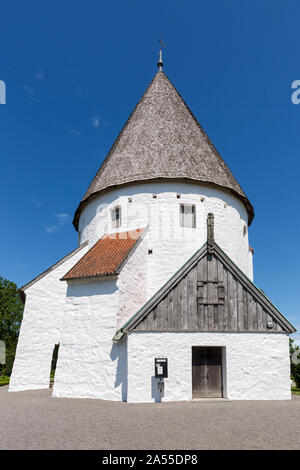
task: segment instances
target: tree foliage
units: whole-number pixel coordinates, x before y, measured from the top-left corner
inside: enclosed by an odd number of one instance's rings
[[[6,364],[5,369],[0,372],[4,375],[10,375],[15,355],[16,348],[23,312],[23,304],[20,298],[16,284],[0,276],[0,339],[5,343],[6,349]]]
[[[298,355],[299,360],[300,358],[300,347],[294,344],[294,340],[290,339],[290,348],[291,366],[291,376],[292,378],[295,382],[297,387],[300,388],[300,362],[299,364],[295,364],[292,360],[292,356],[296,350],[299,354]]]

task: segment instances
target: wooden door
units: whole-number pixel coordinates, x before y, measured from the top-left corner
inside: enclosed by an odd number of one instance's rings
[[[222,397],[222,348],[218,347],[192,347],[192,394],[193,398],[205,398]]]

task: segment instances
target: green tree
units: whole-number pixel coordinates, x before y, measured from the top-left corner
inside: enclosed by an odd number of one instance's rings
[[[298,355],[299,360],[300,358],[300,350],[299,346],[295,345],[294,344],[294,340],[290,339],[289,341],[290,347],[291,368],[291,377],[295,382],[297,387],[300,388],[300,363],[296,364],[292,360],[292,356],[296,350],[299,354]]]
[[[0,339],[5,343],[6,349],[6,365],[4,369],[0,370],[0,375],[5,374],[10,375],[12,369],[17,343],[24,307],[19,295],[17,286],[12,282],[0,276]]]

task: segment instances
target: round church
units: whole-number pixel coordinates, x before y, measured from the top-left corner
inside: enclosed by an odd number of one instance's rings
[[[253,249],[249,246],[248,229],[253,220],[254,210],[245,193],[181,96],[165,74],[160,60],[159,69],[118,136],[75,212],[73,223],[79,238],[79,247],[20,289],[25,308],[9,391],[48,388],[53,351],[58,355],[52,396],[147,402],[213,398],[228,399],[290,399],[289,334],[296,330],[253,282]]]

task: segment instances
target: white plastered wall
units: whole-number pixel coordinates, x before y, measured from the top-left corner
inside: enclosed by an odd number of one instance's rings
[[[116,277],[105,280],[73,281],[68,283],[66,307],[53,391],[53,396],[58,397],[94,398],[110,400],[126,400],[127,392],[127,349],[126,340],[117,344],[111,343],[116,330],[119,305],[119,291],[116,284]]]
[[[282,400],[291,398],[290,385],[290,367],[288,334],[248,333],[178,333],[130,332],[128,336],[128,402],[152,402],[158,400],[157,381],[154,377],[154,357],[168,357],[168,377],[165,381],[164,401],[192,400],[192,346],[218,346],[223,348],[224,397],[233,400]]]
[[[111,224],[111,211],[114,206],[121,206],[122,222],[121,227],[117,231],[124,231],[148,226],[146,237],[147,247],[145,261],[147,273],[145,286],[148,298],[158,290],[190,256],[205,243],[207,235],[206,219],[209,212],[213,212],[215,217],[215,238],[217,243],[248,277],[252,278],[252,271],[249,261],[249,248],[247,222],[248,218],[246,210],[243,204],[239,199],[227,192],[208,186],[189,183],[162,182],[139,184],[124,187],[107,192],[90,202],[82,211],[79,224],[80,242],[88,241],[91,247],[104,233],[112,233],[116,231]],[[194,204],[196,208],[196,228],[186,228],[180,227],[179,204]],[[152,254],[148,256],[148,250],[152,250]]]
[[[119,275],[106,280],[93,279],[72,281],[68,283],[65,317],[62,327],[62,334],[53,392],[54,397],[77,397],[98,398],[110,400],[127,400],[127,347],[126,340],[115,344],[111,343],[117,329],[143,305],[147,299],[145,286],[146,272],[145,260],[146,252],[146,242],[143,235],[124,264]]]
[[[51,363],[54,346],[60,342],[61,329],[65,307],[66,292],[67,286],[65,282],[61,282],[60,278],[89,250],[87,245],[69,257],[68,257],[38,280],[24,290],[26,295],[26,299],[23,317],[14,364],[9,387],[9,391],[16,391],[30,389],[38,389],[49,388],[49,384]]]
[[[140,307],[148,300],[146,282],[147,284],[147,265],[146,261],[147,257],[147,227],[139,240],[122,268],[118,277],[117,284],[119,291],[119,308],[117,316],[117,329],[119,329],[131,316],[135,314]]]

